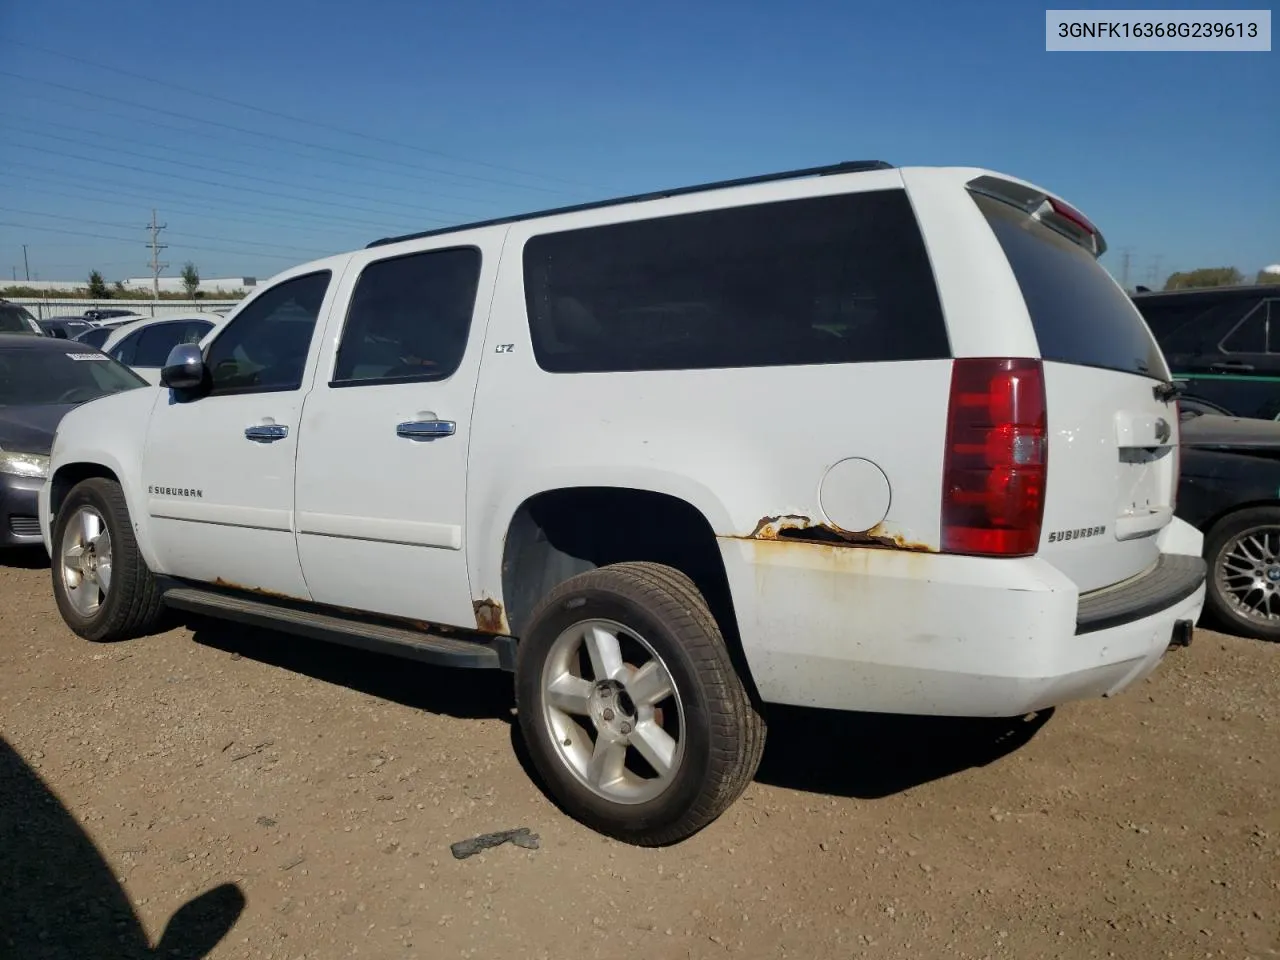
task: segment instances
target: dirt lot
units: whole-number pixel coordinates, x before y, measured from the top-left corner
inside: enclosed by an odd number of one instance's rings
[[[1280,647],[1200,631],[1191,649],[1173,651],[1153,679],[1116,700],[1068,705],[1047,718],[989,723],[778,713],[760,778],[722,820],[678,848],[640,850],[600,838],[569,820],[546,799],[521,763],[506,677],[437,670],[269,634],[198,622],[127,644],[95,645],[75,639],[56,616],[42,557],[0,567],[0,954],[4,958],[157,956],[189,958],[698,957],[1280,957]],[[542,839],[536,851],[508,845],[456,862],[448,844],[481,832],[529,825]]]

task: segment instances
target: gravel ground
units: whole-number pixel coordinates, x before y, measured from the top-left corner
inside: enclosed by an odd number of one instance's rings
[[[948,957],[1231,957],[1280,957],[1280,647],[1199,630],[1192,648],[1172,651],[1155,677],[1114,700],[1071,704],[1032,719],[981,722],[777,712],[762,772],[743,798],[716,824],[674,849],[642,850],[601,838],[563,816],[532,780],[514,732],[510,683],[504,676],[440,670],[281,636],[194,620],[156,637],[105,646],[79,641],[60,623],[42,555],[0,561],[0,951],[6,958],[425,958]],[[541,837],[536,851],[508,844],[456,862],[448,845],[476,834],[525,825]]]

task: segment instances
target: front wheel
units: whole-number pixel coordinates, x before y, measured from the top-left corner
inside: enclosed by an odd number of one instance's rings
[[[95,641],[116,641],[146,632],[157,623],[162,611],[161,591],[138,549],[124,495],[118,484],[105,478],[91,478],[76,485],[65,498],[54,519],[52,533],[52,574],[55,599],[64,621],[78,636]]]
[[[1208,569],[1207,606],[1218,619],[1239,632],[1258,639],[1280,642],[1280,506],[1263,506],[1238,511],[1219,520],[1206,536],[1206,558]]]
[[[567,813],[602,833],[630,843],[651,846],[674,843],[697,832],[724,812],[750,784],[764,751],[765,727],[732,663],[722,635],[700,592],[688,577],[672,568],[650,563],[620,563],[581,574],[557,586],[535,610],[518,648],[516,671],[517,706],[523,736],[534,765]]]

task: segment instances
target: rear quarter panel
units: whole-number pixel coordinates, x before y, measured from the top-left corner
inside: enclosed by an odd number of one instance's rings
[[[719,195],[671,198],[511,226],[507,235],[479,378],[469,470],[467,542],[472,597],[502,598],[502,546],[511,518],[524,500],[547,489],[595,485],[644,489],[681,498],[700,510],[718,538],[750,538],[768,518],[792,516],[825,522],[818,489],[827,470],[845,458],[865,458],[877,464],[888,479],[892,496],[875,533],[936,551],[939,537],[940,480],[949,384],[950,361],[553,375],[539,368],[533,352],[526,309],[522,262],[525,241],[540,233],[742,203],[728,191]],[[752,187],[751,203],[902,185],[898,170]]]

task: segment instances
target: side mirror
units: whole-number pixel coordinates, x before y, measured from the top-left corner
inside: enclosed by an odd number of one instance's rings
[[[204,380],[205,366],[202,352],[198,344],[178,344],[172,348],[160,373],[160,384],[166,387],[181,390],[189,390],[200,386]]]

